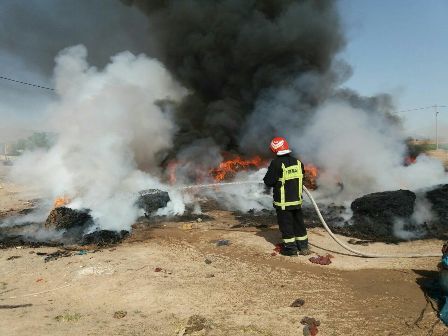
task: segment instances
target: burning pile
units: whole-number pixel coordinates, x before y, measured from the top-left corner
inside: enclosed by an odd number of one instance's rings
[[[225,160],[219,164],[219,166],[215,168],[210,170],[211,175],[215,181],[221,181],[228,180],[234,177],[237,173],[241,171],[256,170],[267,166],[268,162],[267,160],[263,160],[260,156],[256,156],[252,158],[248,159],[244,159],[240,156],[236,156]]]
[[[71,199],[69,197],[65,196],[61,197],[58,197],[54,202],[54,208],[57,208],[62,207],[68,205],[71,201]]]
[[[313,190],[317,189],[317,188],[318,168],[315,166],[311,164],[305,164],[304,167],[305,171],[304,178],[304,184],[308,189]]]
[[[51,117],[59,134],[54,145],[46,151],[26,153],[15,163],[13,174],[17,183],[42,191],[42,198],[48,199],[54,195],[76,195],[76,207],[88,209],[98,228],[118,231],[129,230],[142,211],[135,206],[140,189],[168,189],[164,182],[176,185],[229,181],[240,176],[256,176],[267,164],[268,143],[275,136],[286,136],[296,156],[308,163],[305,168],[305,185],[310,189],[333,187],[343,180],[344,190],[340,192],[340,201],[349,201],[367,193],[404,187],[414,190],[440,182],[446,176],[439,164],[420,156],[409,166],[402,165],[406,149],[389,95],[366,97],[340,87],[351,68],[336,57],[346,44],[336,2],[308,0],[204,1],[197,0],[179,1],[122,0],[128,5],[138,7],[148,18],[148,49],[154,53],[148,57],[124,51],[114,56],[106,66],[89,65],[86,47],[80,45],[64,49],[57,55],[54,76],[56,100],[51,110]],[[259,202],[262,197],[259,186],[239,186],[222,192],[218,199],[231,209],[243,203],[245,209],[266,209],[272,202]],[[167,205],[166,214],[178,214],[197,201],[188,195],[159,196],[160,205]],[[69,197],[61,197],[55,204],[54,214],[66,216],[64,206],[71,205]],[[148,213],[154,210],[153,206],[141,205]],[[337,176],[331,182],[328,176]]]

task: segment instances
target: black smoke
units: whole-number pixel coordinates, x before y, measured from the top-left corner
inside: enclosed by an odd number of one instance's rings
[[[138,7],[148,16],[150,38],[157,56],[175,76],[191,93],[178,110],[177,117],[180,129],[177,139],[179,145],[186,145],[198,138],[212,138],[223,149],[237,149],[242,146],[258,150],[253,144],[261,138],[265,141],[279,131],[274,123],[257,120],[256,124],[261,126],[259,132],[247,124],[257,107],[257,102],[273,95],[276,90],[283,88],[290,90],[295,97],[283,103],[294,105],[291,113],[304,115],[334,92],[334,88],[338,85],[349,70],[346,65],[342,67],[343,71],[335,70],[334,61],[337,54],[346,45],[336,1],[330,0],[158,0],[121,0],[126,4]],[[313,78],[312,83],[308,80],[297,82],[298,78]],[[275,111],[271,111],[268,116],[261,114],[266,118],[275,116]]]
[[[111,55],[124,50],[139,53],[143,52],[162,61],[172,74],[189,90],[190,94],[176,110],[175,121],[178,127],[175,150],[179,152],[197,141],[215,142],[221,149],[264,153],[270,137],[300,132],[316,108],[331,97],[336,97],[356,106],[366,106],[375,110],[381,104],[389,109],[390,96],[366,98],[347,90],[340,90],[341,85],[351,74],[351,68],[337,57],[344,48],[346,41],[336,1],[330,0],[79,0],[32,0],[26,1],[4,0],[0,6],[0,59],[5,66],[2,75],[49,86],[53,85],[50,80],[55,55],[62,49],[77,44],[84,44],[89,52],[89,63],[100,67],[106,64]],[[44,93],[6,82],[0,82],[2,102],[9,102],[5,108],[0,107],[0,116],[10,110],[33,110],[17,105],[25,89],[27,98]]]
[[[130,10],[117,0],[29,0],[25,1],[9,0],[2,0],[0,6],[0,56],[4,62],[5,57],[12,58],[17,62],[22,64],[22,70],[27,70],[28,74],[20,78],[25,80],[30,76],[29,72],[36,72],[44,76],[50,77],[54,67],[54,58],[63,49],[78,44],[83,44],[89,49],[89,62],[98,66],[105,65],[111,56],[124,50],[128,50],[135,53],[145,52],[150,53],[148,39],[142,35],[141,31],[147,29],[146,17],[137,10]],[[17,77],[16,73],[6,73],[12,77]],[[10,66],[5,68],[3,72],[10,70]]]

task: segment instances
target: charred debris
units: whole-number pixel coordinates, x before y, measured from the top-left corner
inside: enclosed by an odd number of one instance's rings
[[[327,222],[335,233],[359,239],[363,242],[372,242],[379,241],[389,243],[397,243],[401,241],[430,238],[448,239],[448,183],[424,190],[414,192],[406,190],[387,191],[369,194],[356,199],[351,204],[352,217],[348,219],[344,215],[348,211],[345,207],[332,204],[320,204],[321,211]],[[104,247],[119,243],[129,235],[129,231],[93,230],[94,222],[89,210],[76,210],[62,206],[53,209],[43,225],[47,229],[51,229],[62,234],[59,238],[54,240],[48,239],[40,241],[26,235],[12,234],[0,231],[0,248],[8,248],[16,246],[28,246],[32,247],[47,246],[53,247],[71,244],[86,245],[92,245]],[[162,223],[166,218],[162,216],[153,216],[157,210],[166,206],[170,199],[167,192],[154,189],[140,191],[136,205],[142,209],[149,222],[156,227],[158,223]],[[230,229],[243,229],[249,227],[264,230],[276,225],[275,211],[267,210],[243,213],[237,212],[232,213],[240,223]],[[187,213],[172,219],[175,223],[196,220],[209,221],[214,219],[206,212],[219,209],[219,205],[212,201],[204,205],[204,214],[198,215]],[[311,205],[305,204],[303,209],[306,227],[310,228],[322,226]],[[419,210],[418,205],[423,199],[426,203],[431,217],[421,219],[416,214]],[[400,235],[396,230],[401,230],[406,235]]]

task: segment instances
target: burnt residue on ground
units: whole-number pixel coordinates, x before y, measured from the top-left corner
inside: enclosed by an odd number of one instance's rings
[[[213,216],[206,213],[218,209],[218,207],[215,208],[212,206],[217,205],[214,201],[201,202],[201,208],[202,212],[198,214],[194,206],[187,205],[185,210],[182,215],[177,215],[159,216],[161,215],[144,216],[147,218],[140,218],[138,222],[141,224],[145,224],[149,226],[155,227],[159,227],[161,223],[168,222],[194,222],[192,221],[209,222],[215,220]]]
[[[232,228],[242,228],[246,227],[267,228],[277,225],[276,211],[272,209],[273,210],[261,210],[259,211],[251,210],[245,213],[237,211],[232,213],[239,222],[239,224],[233,226]],[[327,205],[321,204],[319,206],[324,217],[329,225],[336,230],[346,222],[342,216],[345,211],[345,207],[332,204]],[[302,210],[303,212],[305,226],[308,228],[323,227],[315,212],[314,208],[310,206],[303,206]]]
[[[377,242],[395,243],[406,240],[431,238],[448,239],[448,185],[441,185],[416,193],[406,190],[390,191],[370,194],[356,199],[350,207],[354,214],[348,222],[345,218],[348,209],[343,206],[332,204],[319,204],[322,215],[334,233],[363,240],[365,242]],[[63,208],[57,208],[49,217],[45,226],[41,223],[29,223],[29,226],[51,227],[56,231],[65,230],[57,241],[39,241],[19,233],[25,225],[15,228],[3,228],[0,234],[0,248],[7,248],[19,246],[39,247],[44,246],[60,246],[64,244],[82,244],[102,246],[114,245],[119,243],[128,236],[128,232],[122,232],[103,230],[96,231],[86,234],[91,227],[92,221],[88,211]],[[177,216],[149,216],[140,218],[133,228],[142,226],[153,228],[161,227],[168,222],[188,223],[193,222],[214,222],[213,211],[222,210],[214,200],[201,203],[203,213],[196,214],[193,207],[187,209],[183,215]],[[246,213],[238,212],[231,212],[239,223],[231,228],[245,228],[252,227],[261,230],[277,226],[275,209],[257,211],[253,210]],[[431,205],[434,216],[430,221],[419,223],[412,218],[416,200],[425,197]],[[323,227],[312,205],[305,204],[303,208],[304,220],[306,228]],[[419,234],[405,239],[394,236],[394,226],[397,220],[401,221],[403,230],[410,232],[416,232]]]
[[[98,230],[84,235],[80,243],[82,245],[94,245],[98,246],[103,247],[114,245],[119,243],[129,235],[129,231],[123,230],[119,231],[103,230]]]
[[[71,251],[63,250],[57,250],[57,251],[50,253],[46,254],[44,258],[44,262],[48,262],[56,260],[64,257],[68,257],[72,256],[73,253]]]
[[[363,243],[374,242],[397,243],[403,241],[415,239],[448,239],[448,185],[442,185],[431,188],[427,191],[418,191],[417,194],[408,190],[389,191],[369,194],[359,198],[352,202],[351,207],[353,214],[352,219],[346,220],[344,215],[348,210],[343,206],[332,204],[319,204],[320,210],[325,220],[333,232],[346,236],[361,239]],[[275,211],[261,210],[263,211],[250,211],[246,213],[234,212],[234,216],[240,222],[233,228],[252,227],[263,229],[275,226],[277,222]],[[430,202],[435,216],[430,221],[422,222],[417,222],[412,217],[417,196],[425,198]],[[323,227],[312,206],[304,205],[302,209],[306,228]],[[401,221],[403,230],[412,234],[407,237],[396,237],[394,229],[397,221]]]
[[[271,226],[276,223],[276,215],[274,210],[263,210],[259,211],[251,210],[246,213],[237,211],[232,213],[239,222],[240,223],[231,227],[234,228],[242,228],[253,227],[261,229],[265,228],[269,228]]]
[[[19,247],[28,247],[32,248],[47,247],[58,247],[64,244],[60,242],[50,241],[38,241],[22,236],[18,235],[14,235],[10,236],[11,235],[0,234],[0,249],[5,249]]]
[[[154,224],[158,224],[169,221],[170,222],[188,222],[197,221],[206,222],[213,221],[215,218],[212,216],[205,214],[184,213],[183,215],[171,216],[153,216],[149,218],[148,217],[146,223]]]

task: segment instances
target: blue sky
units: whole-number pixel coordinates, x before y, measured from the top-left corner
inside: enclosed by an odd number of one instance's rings
[[[348,41],[347,48],[341,55],[353,68],[353,76],[345,85],[365,95],[371,95],[381,92],[391,93],[395,97],[398,110],[403,110],[437,104],[448,105],[448,22],[448,0],[340,0],[339,6],[346,30]],[[434,114],[432,110],[424,110],[404,113],[406,120],[405,124],[410,130],[425,129],[430,134],[434,127]],[[445,131],[444,124],[448,124],[448,108],[440,109],[439,120],[441,124],[441,132]]]

